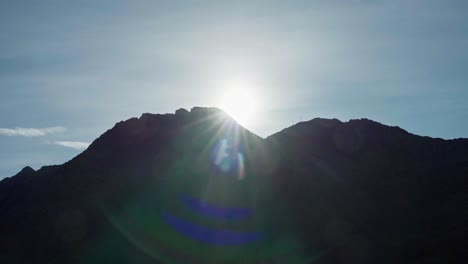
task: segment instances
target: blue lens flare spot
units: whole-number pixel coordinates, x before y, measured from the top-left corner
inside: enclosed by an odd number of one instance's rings
[[[165,222],[178,232],[190,238],[200,242],[217,245],[236,245],[243,244],[255,241],[261,237],[261,233],[257,232],[238,232],[221,230],[213,229],[201,226],[193,223],[187,222],[181,219],[175,217],[167,213],[162,213],[161,215]]]
[[[216,143],[213,147],[211,153],[211,158],[210,158],[213,169],[219,174],[230,176],[236,176],[241,180],[244,176],[244,157],[243,152],[240,145],[234,143],[230,140],[223,138]]]
[[[245,208],[222,207],[217,205],[212,205],[205,202],[192,197],[186,196],[182,196],[181,199],[185,206],[198,214],[209,218],[223,220],[237,220],[249,217],[252,215],[252,210]]]

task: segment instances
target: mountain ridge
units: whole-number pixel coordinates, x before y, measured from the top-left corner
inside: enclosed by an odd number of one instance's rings
[[[361,123],[362,124],[369,124],[380,125],[389,128],[395,128],[414,136],[435,140],[468,142],[468,138],[461,137],[448,139],[436,137],[425,136],[411,133],[404,129],[398,126],[392,126],[386,125],[376,121],[366,118],[349,119],[348,121],[342,121],[336,118],[325,118],[317,117],[307,121],[302,121],[295,124],[289,127],[283,129],[268,136],[262,139],[267,139],[281,133],[295,129],[302,126],[316,126],[321,124],[316,122],[327,123],[330,125],[336,124],[335,125],[352,123],[355,124]],[[118,121],[114,126],[103,133],[103,135],[108,131],[117,127],[123,125],[129,124],[135,121],[146,120],[152,117],[157,118],[161,116],[171,117],[175,117],[190,114],[192,110],[198,111],[205,109],[211,109],[216,111],[217,108],[213,107],[194,107],[189,111],[183,108],[176,110],[174,114],[170,113],[160,114],[147,113],[143,113],[140,117],[133,117],[126,120]],[[2,180],[6,179],[11,178],[19,174],[23,174],[22,171],[26,169],[27,173],[33,173],[29,169],[35,170],[27,165],[22,169],[15,175],[3,178]],[[59,165],[45,165],[37,170],[38,172],[44,167],[46,168],[52,166],[61,166]],[[101,137],[99,137],[91,143],[93,143]],[[223,110],[217,109],[221,112]],[[208,110],[209,113],[212,110]],[[77,154],[80,155],[81,153]]]
[[[247,225],[276,226],[271,230],[282,230],[273,241],[283,241],[283,234],[288,236],[284,255],[280,258],[260,249],[265,246],[259,242],[258,258],[247,246],[240,246],[246,255],[257,261],[266,258],[270,263],[299,262],[299,258],[315,260],[305,263],[415,263],[456,263],[464,258],[462,243],[467,232],[461,212],[468,208],[466,186],[468,171],[468,139],[443,140],[414,135],[398,127],[391,127],[364,118],[343,122],[337,119],[317,118],[294,125],[264,139],[243,128],[220,109],[195,107],[190,110],[180,109],[173,114],[146,114],[117,123],[94,141],[86,150],[62,165],[41,167],[37,172],[27,167],[17,175],[0,181],[0,233],[5,235],[0,240],[0,246],[9,250],[0,254],[0,259],[12,263],[36,262],[69,263],[95,263],[106,249],[119,248],[103,259],[119,263],[169,263],[173,261],[208,263],[245,263],[235,256],[221,250],[217,254],[204,255],[207,245],[193,244],[199,251],[187,252],[169,240],[148,245],[147,239],[165,239],[170,236],[142,237],[138,228],[154,228],[131,212],[142,210],[154,226],[162,228],[161,218],[149,214],[157,204],[164,210],[175,210],[180,202],[164,202],[175,193],[184,192],[182,202],[194,208],[205,208],[204,200],[186,200],[203,190],[204,197],[218,203],[252,203],[251,199],[261,204],[259,213],[271,214],[276,203],[287,218],[277,222],[252,222]],[[173,221],[173,227],[197,228],[165,213],[164,221]],[[226,164],[213,150],[226,145],[228,149]],[[206,189],[206,181],[230,187]],[[227,228],[240,228],[219,220],[217,225]],[[242,193],[253,188],[261,188],[261,196],[257,191]],[[190,221],[206,224],[202,219],[195,218]],[[180,216],[192,217],[181,209]],[[204,239],[215,244],[217,238]],[[127,226],[130,220],[139,226]],[[128,230],[121,232],[123,222]],[[238,151],[237,155],[231,156],[231,150]],[[181,258],[176,252],[186,252]]]

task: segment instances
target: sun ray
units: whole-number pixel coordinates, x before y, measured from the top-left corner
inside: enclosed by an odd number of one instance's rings
[[[233,89],[226,92],[221,99],[219,103],[220,108],[228,114],[240,124],[244,126],[248,126],[252,122],[256,112],[257,108],[257,104],[252,92],[241,88]]]

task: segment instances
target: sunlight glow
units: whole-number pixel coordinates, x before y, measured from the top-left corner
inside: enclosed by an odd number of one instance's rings
[[[254,96],[246,90],[244,90],[241,88],[237,88],[235,89],[231,89],[224,94],[219,106],[220,108],[231,116],[240,124],[245,126],[252,122],[256,112],[257,108],[256,102]]]

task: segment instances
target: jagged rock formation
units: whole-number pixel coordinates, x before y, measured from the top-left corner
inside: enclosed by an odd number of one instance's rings
[[[220,110],[213,108],[193,108],[190,112],[184,109],[165,115],[146,114],[117,124],[94,141],[87,150],[63,165],[44,167],[37,171],[27,167],[16,175],[0,181],[0,263],[289,263],[459,263],[466,259],[467,219],[464,212],[468,209],[468,139],[444,140],[417,136],[397,127],[390,127],[365,119],[342,122],[336,119],[315,119],[295,125],[264,139],[241,127]]]

